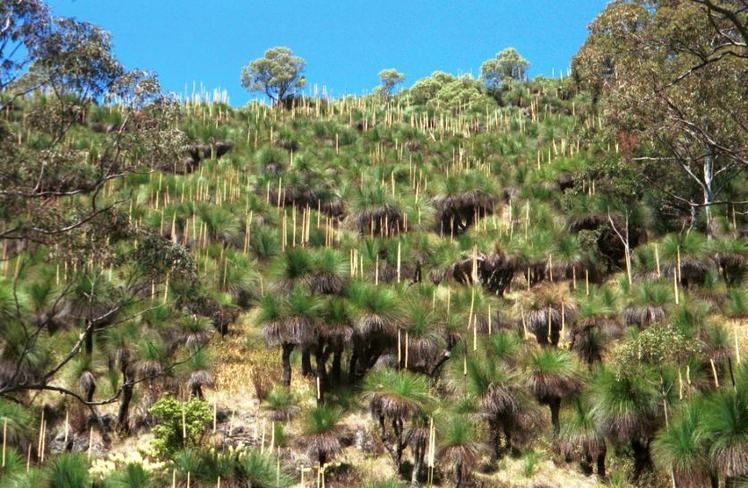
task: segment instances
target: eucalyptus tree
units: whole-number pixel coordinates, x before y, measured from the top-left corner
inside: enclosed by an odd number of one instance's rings
[[[290,48],[284,47],[276,47],[266,50],[264,56],[253,61],[241,69],[241,85],[250,92],[262,92],[274,103],[279,103],[305,86],[306,81],[304,75],[305,62],[303,58],[294,55]]]
[[[488,88],[494,90],[500,86],[503,82],[522,81],[526,79],[526,72],[530,64],[515,48],[506,48],[500,52],[493,58],[486,61],[481,65],[481,80],[486,84]]]
[[[391,96],[394,89],[398,84],[402,83],[405,79],[405,75],[393,68],[388,68],[380,71],[378,75],[382,84],[381,83],[381,87],[383,92],[386,96]]]
[[[630,0],[609,4],[590,26],[590,35],[572,62],[575,79],[580,87],[591,90],[604,104],[597,105],[610,133],[609,140],[617,139],[625,166],[633,168],[656,193],[663,204],[711,237],[718,231],[714,222],[715,206],[745,205],[740,188],[748,158],[745,116],[747,103],[741,83],[735,83],[736,77],[743,77],[748,61],[741,32],[745,30],[744,22],[733,23],[738,17],[728,15],[735,5],[719,5],[720,13],[713,9],[716,3],[685,0],[652,3],[645,0]]]

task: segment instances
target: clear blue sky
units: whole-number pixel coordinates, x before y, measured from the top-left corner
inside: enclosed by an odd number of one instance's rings
[[[272,46],[287,46],[306,60],[308,86],[325,86],[332,96],[370,92],[378,83],[377,73],[383,68],[394,67],[406,74],[406,86],[436,70],[477,75],[482,62],[506,47],[515,47],[533,64],[529,76],[558,74],[560,69],[567,70],[572,56],[584,42],[587,24],[606,6],[607,0],[409,0],[349,1],[286,0],[47,0],[55,15],[70,16],[97,24],[112,33],[115,52],[126,67],[153,70],[159,74],[164,90],[183,93],[186,85],[191,93],[193,81],[210,89],[219,88],[227,89],[232,105],[242,105],[250,97],[239,84],[240,68]]]

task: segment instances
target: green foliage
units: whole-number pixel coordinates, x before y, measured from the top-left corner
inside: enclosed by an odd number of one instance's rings
[[[123,469],[114,472],[105,480],[104,487],[107,488],[149,488],[155,485],[153,478],[140,464],[129,463]]]
[[[294,55],[290,49],[283,47],[276,47],[267,50],[262,58],[258,58],[242,69],[241,78],[241,85],[251,92],[262,92],[274,102],[282,101],[287,95],[293,94],[296,90],[304,87],[305,83],[303,72],[305,64],[303,58]]]
[[[498,53],[495,58],[485,61],[481,67],[481,80],[490,88],[496,88],[506,81],[523,81],[526,77],[526,71],[529,67],[530,63],[524,58],[513,48],[507,48]]]
[[[388,68],[390,69],[385,69],[379,72],[379,77],[382,83],[383,92],[387,95],[391,95],[393,90],[396,85],[402,83],[405,79],[405,75],[392,68]]]
[[[212,416],[207,402],[194,398],[186,403],[167,396],[159,400],[151,407],[150,412],[157,418],[157,423],[153,429],[155,438],[153,442],[154,447],[160,455],[168,455],[182,448],[199,446]]]
[[[525,456],[523,466],[522,468],[524,477],[528,478],[532,477],[536,470],[537,465],[540,459],[538,453],[534,451],[531,451]]]

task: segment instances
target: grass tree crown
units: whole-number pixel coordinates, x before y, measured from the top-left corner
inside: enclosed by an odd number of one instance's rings
[[[303,73],[305,66],[305,62],[303,58],[294,55],[290,48],[283,47],[274,47],[266,51],[263,57],[256,59],[241,69],[241,85],[250,92],[261,92],[268,96],[272,102],[276,103],[304,87],[306,81]]]

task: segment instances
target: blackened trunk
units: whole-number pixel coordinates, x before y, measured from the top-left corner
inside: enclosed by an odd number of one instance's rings
[[[580,467],[583,474],[588,475],[592,474],[593,470],[592,465],[592,457],[589,452],[585,452],[580,462]]]
[[[559,416],[561,401],[560,397],[552,397],[548,402],[549,407],[551,412],[551,418],[553,429],[554,436],[558,435],[560,431],[560,423]]]
[[[291,366],[290,359],[291,353],[295,345],[287,343],[282,345],[282,362],[283,374],[282,378],[283,384],[287,387],[289,387],[291,383]]]
[[[396,459],[397,471],[400,472],[400,467],[402,463],[402,455],[405,448],[407,444],[403,438],[403,424],[401,419],[394,419],[392,423],[396,438]]]
[[[357,374],[357,367],[359,354],[358,347],[355,345],[351,354],[349,365],[349,383],[353,384],[356,380]]]
[[[462,486],[462,464],[458,462],[456,466],[455,471],[456,479],[455,488],[458,488]]]
[[[191,390],[191,397],[196,398],[200,400],[204,400],[204,397],[201,385],[197,383],[196,383],[192,385]]]
[[[491,419],[489,422],[491,449],[492,456],[491,459],[491,464],[495,463],[502,457],[502,453],[500,443],[500,430],[499,423],[497,419]]]
[[[305,376],[312,376],[313,372],[311,361],[311,353],[308,347],[304,347],[302,350],[302,362],[301,360],[302,374]]]
[[[117,432],[125,436],[130,434],[129,421],[129,409],[133,394],[133,386],[126,378],[122,388],[122,400],[119,407],[117,419]]]
[[[324,396],[326,389],[327,378],[326,367],[327,355],[323,350],[323,346],[318,346],[315,352],[315,358],[317,370],[316,375],[319,386],[319,390],[317,393],[317,405],[321,407],[324,403]]]
[[[634,479],[638,480],[643,472],[652,468],[652,462],[648,442],[643,442],[636,438],[631,441],[631,443],[634,459]]]
[[[341,380],[341,367],[343,348],[338,346],[333,352],[333,356],[331,368],[331,378],[334,383],[339,384]]]
[[[505,446],[507,451],[509,451],[513,452],[512,440],[511,435],[511,429],[509,423],[507,422],[508,423],[504,423],[503,428],[505,439]]]
[[[85,340],[85,354],[88,360],[92,357],[93,349],[93,327],[88,324],[86,325]]]
[[[599,454],[598,454],[596,462],[597,466],[597,474],[603,481],[606,477],[606,453],[607,449],[604,443]]]

